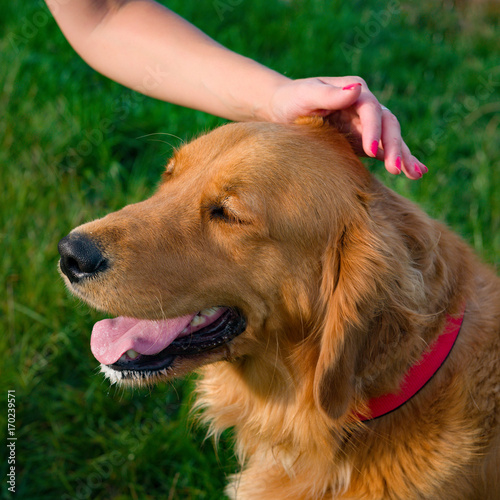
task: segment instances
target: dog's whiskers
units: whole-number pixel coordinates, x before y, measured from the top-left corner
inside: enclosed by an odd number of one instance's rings
[[[182,146],[183,145],[184,145],[186,141],[180,137],[170,133],[162,132],[155,132],[157,133],[152,133],[143,135],[136,138],[137,140],[144,139],[148,138],[151,142],[160,142],[169,146],[173,149],[177,148],[175,147],[173,143],[166,141],[158,139],[150,139],[153,136],[168,136],[178,140]]]

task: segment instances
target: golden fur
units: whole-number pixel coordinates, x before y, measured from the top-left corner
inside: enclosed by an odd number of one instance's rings
[[[489,500],[500,499],[500,281],[491,269],[481,264],[459,237],[374,179],[356,158],[347,141],[323,120],[314,119],[288,126],[269,124],[228,124],[182,147],[170,162],[155,196],[75,230],[93,237],[113,266],[101,277],[70,288],[93,306],[113,314],[151,319],[178,316],[216,305],[236,307],[247,317],[247,330],[227,345],[203,355],[177,361],[170,373],[177,377],[197,368],[202,375],[198,384],[196,406],[215,437],[228,427],[235,428],[236,449],[242,463],[242,472],[234,476],[227,490],[231,498],[244,499]],[[395,391],[407,369],[441,332],[447,314],[456,314],[466,302],[464,325],[450,356],[429,383],[409,402],[389,415],[362,424],[353,417],[371,397]]]

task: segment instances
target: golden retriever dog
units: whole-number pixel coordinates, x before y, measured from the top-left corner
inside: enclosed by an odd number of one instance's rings
[[[232,478],[226,492],[233,499],[500,500],[500,281],[493,271],[479,262],[461,239],[375,179],[360,163],[345,137],[322,119],[304,119],[290,126],[265,123],[228,124],[181,147],[168,163],[159,188],[151,198],[74,229],[60,244],[60,268],[72,293],[115,318],[98,322],[92,332],[91,349],[110,381],[127,385],[149,384],[199,371],[196,406],[213,437],[232,426],[242,471]]]

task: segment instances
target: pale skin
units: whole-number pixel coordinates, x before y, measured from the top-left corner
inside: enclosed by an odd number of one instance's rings
[[[248,58],[230,51],[170,10],[151,0],[45,0],[65,36],[79,55],[93,68],[108,77],[128,87],[154,98],[203,111],[234,121],[265,121],[291,123],[300,116],[335,114],[342,128],[356,138],[357,155],[375,157],[383,161],[387,170],[394,175],[403,172],[408,178],[419,179],[428,169],[414,157],[402,138],[399,122],[392,112],[382,106],[368,88],[364,80],[355,76],[333,77],[317,77],[292,80]]]

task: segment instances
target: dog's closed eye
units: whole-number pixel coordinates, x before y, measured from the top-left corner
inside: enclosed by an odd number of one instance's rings
[[[230,224],[245,224],[245,221],[241,218],[236,210],[231,205],[227,197],[215,201],[207,205],[207,209],[210,219],[211,220],[225,223]]]

